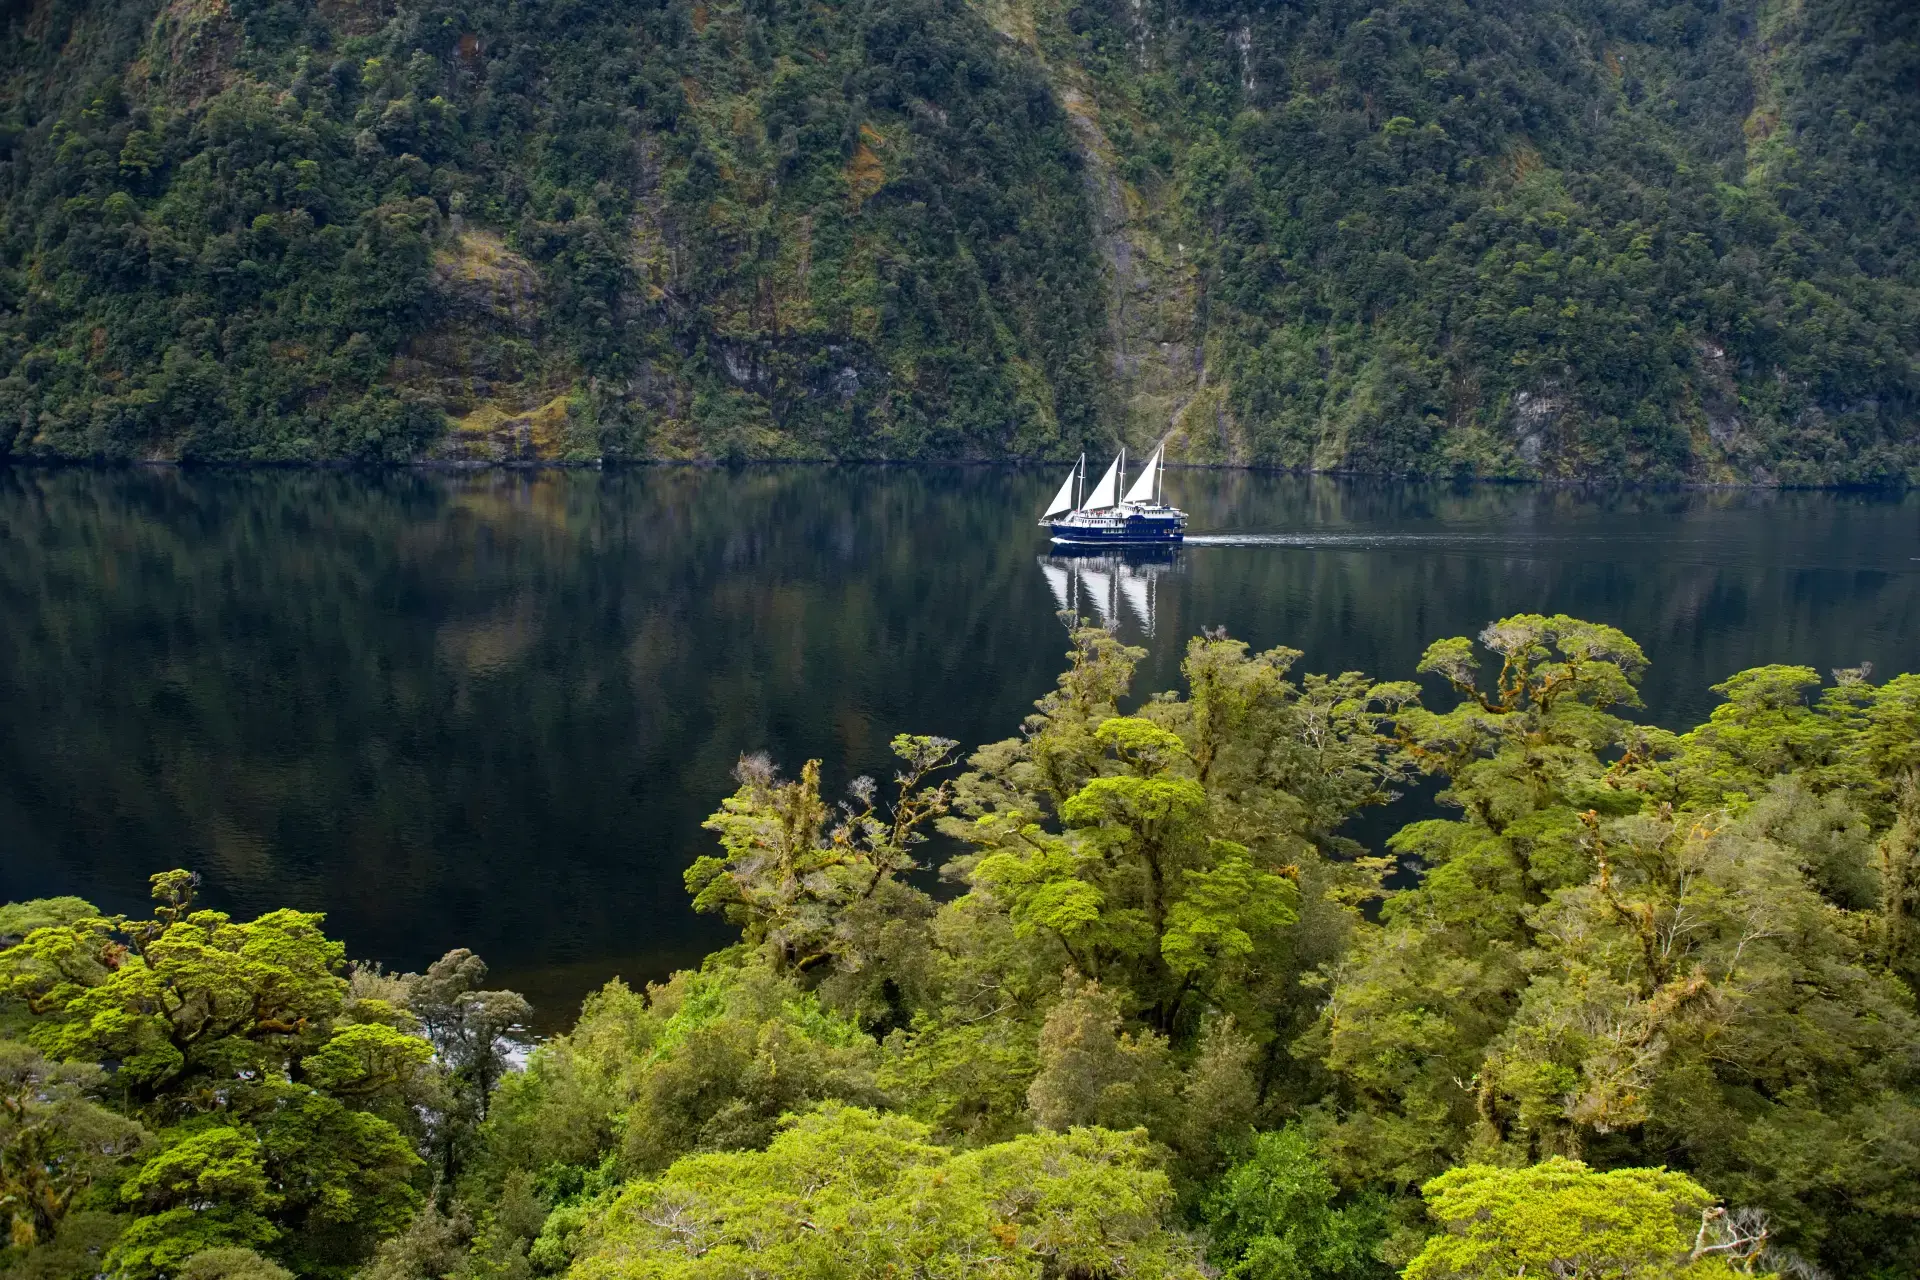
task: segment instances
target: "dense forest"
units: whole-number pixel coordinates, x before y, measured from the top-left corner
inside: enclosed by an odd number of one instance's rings
[[[616,0],[168,0],[4,0],[0,46],[0,454],[17,458],[591,460],[698,458],[1054,458],[1167,433],[1187,460],[1378,472],[1780,483],[1906,483],[1920,475],[1920,15],[1903,0],[1385,0],[1222,6],[1207,0]]]
[[[244,922],[198,905],[190,871],[156,874],[150,916],[106,916],[72,897],[0,907],[0,1269],[37,1280],[526,1277],[1231,1277],[1260,1280],[1510,1277],[1906,1277],[1920,1268],[1920,677],[1769,665],[1730,676],[1708,721],[1680,734],[1634,720],[1647,659],[1625,633],[1564,616],[1520,615],[1431,645],[1408,680],[1294,674],[1298,654],[1207,634],[1189,643],[1180,690],[1139,697],[1134,650],[1101,629],[1075,631],[1067,669],[1014,736],[960,757],[949,739],[901,735],[896,777],[823,796],[818,766],[744,758],[685,882],[694,906],[734,924],[740,941],[642,990],[615,979],[588,999],[571,1030],[526,1049],[527,1003],[461,950],[412,975],[354,963],[316,915],[281,909]],[[1439,786],[1443,816],[1408,823],[1378,851],[1344,835],[1351,818],[1424,778]]]

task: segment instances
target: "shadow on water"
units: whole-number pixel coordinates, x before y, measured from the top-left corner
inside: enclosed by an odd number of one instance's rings
[[[67,891],[132,910],[151,871],[184,863],[206,872],[211,903],[245,914],[287,904],[325,911],[354,954],[415,967],[452,945],[470,945],[558,1014],[608,975],[653,978],[724,940],[725,929],[687,911],[680,871],[708,843],[699,823],[728,790],[739,753],[764,749],[790,768],[817,756],[834,788],[862,772],[887,777],[891,734],[930,731],[975,744],[1011,733],[1062,664],[1061,608],[1105,619],[1149,651],[1136,690],[1173,688],[1186,637],[1213,624],[1255,644],[1303,649],[1301,668],[1407,676],[1427,642],[1516,611],[1567,611],[1622,626],[1649,651],[1648,716],[1680,727],[1707,713],[1712,682],[1759,662],[1920,667],[1920,499],[1855,493],[1592,493],[1516,487],[1405,486],[1222,472],[1170,473],[1168,495],[1193,514],[1191,545],[1156,561],[1054,556],[1032,520],[1058,477],[1010,469],[804,468],[566,473],[0,471],[0,899]],[[1406,815],[1370,814],[1359,833],[1376,842]]]

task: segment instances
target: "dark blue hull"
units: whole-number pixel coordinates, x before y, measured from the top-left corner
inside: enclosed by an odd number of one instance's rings
[[[1114,546],[1173,545],[1182,542],[1184,534],[1184,518],[1179,516],[1153,516],[1129,515],[1124,518],[1091,520],[1060,520],[1047,522],[1054,542],[1082,546]]]

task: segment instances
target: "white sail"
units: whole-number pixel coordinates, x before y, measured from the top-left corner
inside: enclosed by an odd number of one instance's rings
[[[1043,562],[1040,566],[1058,604],[1060,610],[1065,611],[1070,607],[1070,572],[1064,567]]]
[[[1113,507],[1116,503],[1118,492],[1118,476],[1121,458],[1118,455],[1100,480],[1086,496],[1081,505],[1082,510],[1098,510]]]
[[[1154,618],[1148,582],[1145,578],[1128,574],[1123,570],[1119,580],[1120,589],[1128,604],[1136,615],[1144,631],[1151,636],[1154,630]]]
[[[1043,515],[1043,519],[1067,512],[1073,509],[1075,484],[1084,466],[1084,454],[1080,462],[1070,472]]]
[[[1085,594],[1094,605],[1103,626],[1113,619],[1113,579],[1107,572],[1088,567],[1082,567],[1079,574],[1087,589]]]
[[[1140,474],[1125,495],[1124,501],[1131,503],[1152,504],[1155,500],[1158,486],[1162,455],[1164,446],[1153,452]]]

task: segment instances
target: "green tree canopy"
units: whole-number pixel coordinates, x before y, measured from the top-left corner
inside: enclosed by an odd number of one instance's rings
[[[1321,1054],[1342,1085],[1333,1148],[1344,1171],[1411,1184],[1462,1160],[1535,1161],[1557,1156],[1628,1165],[1670,1159],[1740,1204],[1762,1209],[1798,1244],[1868,1252],[1912,1247],[1898,1196],[1920,1174],[1900,1139],[1920,1115],[1920,1080],[1906,1051],[1920,1027],[1888,939],[1907,930],[1906,836],[1878,778],[1892,766],[1868,726],[1905,698],[1898,681],[1877,688],[1855,672],[1814,701],[1812,672],[1784,667],[1742,673],[1718,688],[1728,700],[1700,730],[1678,737],[1636,726],[1610,709],[1631,702],[1640,653],[1625,636],[1570,619],[1527,616],[1493,624],[1482,638],[1503,660],[1491,688],[1480,686],[1473,647],[1463,638],[1434,645],[1422,666],[1445,676],[1463,697],[1453,711],[1403,710],[1397,731],[1465,816],[1403,827],[1391,845],[1424,865],[1418,884],[1392,893],[1341,964],[1317,1034],[1300,1048]]]
[[[952,742],[903,735],[892,795],[861,779],[830,807],[814,763],[790,780],[751,760],[710,824],[720,846],[687,876],[697,907],[726,913],[742,937],[695,969],[635,988],[615,980],[590,997],[570,1031],[518,1052],[528,1006],[461,949],[416,974],[348,964],[317,916],[282,910],[245,922],[200,907],[188,872],[156,875],[152,916],[125,918],[59,899],[0,910],[0,1203],[10,1230],[0,1268],[25,1280],[293,1274],[331,1280],[534,1280],[541,1275],[1195,1277],[1267,1280],[1694,1277],[1830,1274],[1892,1280],[1920,1267],[1920,1059],[1915,989],[1920,700],[1914,678],[1769,666],[1731,676],[1708,723],[1674,734],[1633,720],[1645,655],[1618,630],[1566,616],[1520,615],[1431,646],[1413,683],[1293,674],[1298,654],[1205,635],[1188,646],[1182,688],[1135,700],[1133,651],[1102,629],[1074,630],[1068,668],[1012,739],[983,746],[949,779]],[[1454,814],[1407,822],[1376,856],[1344,824],[1421,770]],[[938,893],[916,877],[928,827],[953,839]]]
[[[1172,1190],[1140,1135],[1090,1130],[1038,1135],[962,1153],[934,1144],[928,1128],[905,1118],[830,1106],[798,1118],[762,1152],[689,1156],[655,1180],[633,1183],[614,1200],[600,1226],[577,1244],[569,1274],[580,1277],[722,1277],[750,1267],[785,1276],[817,1278],[914,1272],[1009,1277],[1121,1274],[1159,1280],[1203,1276],[1197,1251],[1171,1224]]]
[[[1531,1274],[1565,1276],[1573,1280],[1632,1280],[1636,1277],[1709,1280],[1741,1274],[1721,1256],[1696,1256],[1703,1215],[1713,1206],[1712,1196],[1688,1177],[1659,1169],[1591,1170],[1578,1162],[1557,1158],[1525,1169],[1470,1165],[1448,1171],[1422,1188],[1431,1214],[1442,1227],[1406,1269],[1407,1280],[1481,1280]]]
[[[132,1278],[178,1274],[197,1256],[255,1249],[309,1276],[345,1275],[386,1234],[404,1225],[421,1199],[422,1150],[475,1125],[447,1102],[473,1064],[461,1051],[484,1039],[497,1080],[500,1026],[482,1015],[501,1001],[523,1016],[526,1004],[511,993],[476,993],[449,973],[472,975],[475,961],[464,951],[443,961],[434,978],[391,983],[403,1004],[424,986],[419,1012],[353,993],[341,943],[325,936],[319,915],[281,910],[245,923],[195,905],[197,877],[180,870],[153,876],[154,914],[143,919],[79,911],[57,901],[9,907],[10,916],[37,925],[0,951],[0,1000],[28,1043],[0,1039],[8,1099],[0,1118],[11,1134],[0,1162],[17,1248],[59,1236],[60,1223],[79,1203],[118,1210],[121,1229],[97,1264]],[[430,1024],[448,1045],[445,1055],[408,1029]]]

